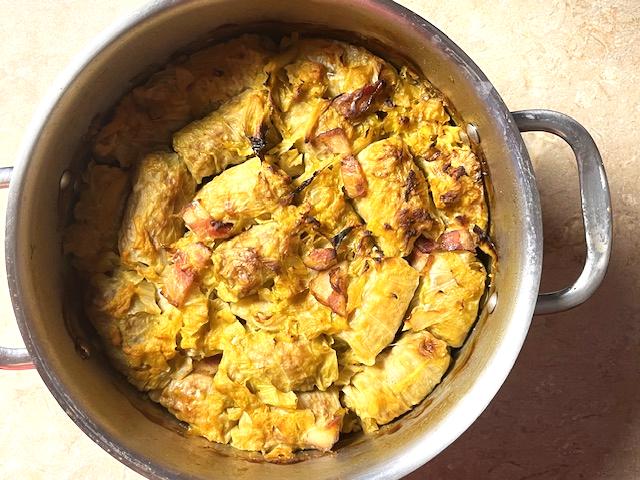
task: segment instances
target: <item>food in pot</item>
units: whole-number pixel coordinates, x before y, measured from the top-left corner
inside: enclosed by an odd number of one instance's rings
[[[452,350],[461,346],[476,319],[489,274],[478,256],[479,246],[487,243],[488,219],[481,162],[442,94],[409,66],[394,66],[360,47],[329,39],[286,37],[277,43],[263,36],[245,35],[176,61],[125,96],[94,139],[92,159],[85,170],[73,223],[66,231],[65,247],[86,287],[85,309],[112,362],[136,388],[146,392],[199,435],[244,450],[260,451],[270,460],[287,460],[299,449],[330,450],[343,433],[362,429],[369,434],[414,408],[438,385],[452,361]]]

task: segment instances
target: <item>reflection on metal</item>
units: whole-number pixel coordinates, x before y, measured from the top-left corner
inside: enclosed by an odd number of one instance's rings
[[[469,138],[472,142],[473,143],[478,144],[480,143],[480,139],[479,134],[477,128],[473,123],[469,123],[466,128],[466,132]]]
[[[488,313],[493,313],[497,304],[497,292],[493,292],[488,298],[486,306]]]
[[[60,181],[60,189],[63,190],[67,189],[71,184],[73,176],[71,172],[69,170],[65,170],[61,176]]]

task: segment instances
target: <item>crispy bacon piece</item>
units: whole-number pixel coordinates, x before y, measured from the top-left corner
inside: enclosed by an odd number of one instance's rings
[[[207,241],[212,241],[216,239],[221,239],[228,238],[231,234],[234,224],[213,220],[209,214],[197,200],[193,200],[184,210],[182,216],[186,225],[200,240]]]
[[[308,253],[303,259],[303,262],[307,267],[317,271],[322,271],[327,269],[336,264],[337,260],[336,252],[334,248],[317,248]]]
[[[312,144],[316,149],[334,154],[349,155],[352,153],[352,148],[344,130],[338,127],[319,134],[312,140]]]
[[[163,296],[174,306],[179,307],[183,304],[186,297],[195,279],[195,275],[193,272],[186,270],[182,270],[177,264],[173,264],[168,267],[169,271],[165,276],[162,291]]]
[[[341,160],[341,172],[346,194],[351,198],[357,198],[365,195],[367,191],[367,181],[361,166],[357,159],[353,155],[348,155]]]
[[[438,247],[434,241],[424,236],[419,236],[414,243],[414,247],[408,259],[410,265],[420,272],[421,272],[433,261],[430,253]]]
[[[445,232],[438,239],[439,248],[446,251],[458,251],[460,250],[475,251],[475,243],[469,232],[465,229],[458,230],[453,230]]]
[[[360,88],[352,92],[343,94],[335,98],[333,102],[334,107],[346,118],[350,120],[354,119],[369,111],[378,95],[384,90],[384,80],[378,80],[378,81]]]
[[[309,284],[309,288],[311,293],[316,299],[320,303],[328,307],[334,312],[339,315],[345,317],[347,316],[346,276],[340,267],[336,267],[329,271],[325,271],[318,274]]]
[[[199,273],[204,269],[211,260],[211,252],[207,247],[200,243],[193,243],[175,252],[172,259],[173,263],[167,267],[164,276],[164,285],[162,292],[165,297],[172,304],[177,307],[182,305],[190,289]]]

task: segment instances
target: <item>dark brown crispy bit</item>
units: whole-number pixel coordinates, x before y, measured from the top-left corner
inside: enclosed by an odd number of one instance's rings
[[[355,227],[351,226],[347,227],[337,234],[331,239],[331,241],[334,246],[334,247],[338,247],[340,244],[353,229]]]
[[[416,191],[418,184],[417,176],[414,170],[410,170],[408,176],[405,188],[404,197],[404,202],[408,202],[410,197],[412,193]]]
[[[365,86],[352,92],[343,94],[334,99],[333,104],[336,109],[348,119],[354,119],[365,113],[370,109],[376,98],[383,90],[384,84],[383,79],[376,82]]]
[[[452,191],[448,191],[440,196],[440,198],[441,202],[448,206],[453,204],[457,202],[459,197],[459,192]]]
[[[416,249],[423,253],[431,253],[436,247],[436,243],[431,239],[421,235],[421,236],[417,238],[414,245]]]
[[[251,136],[249,138],[253,150],[256,155],[260,155],[265,148],[266,147],[266,143],[265,139],[261,136]]]
[[[455,217],[458,222],[463,226],[467,226],[468,224],[468,220],[466,216],[464,215],[459,215]]]
[[[465,170],[464,166],[460,166],[447,173],[449,173],[455,180],[457,180],[461,177],[467,175],[466,168]]]
[[[407,208],[403,208],[398,212],[399,226],[409,233],[410,232],[414,232],[416,226],[421,230],[428,230],[433,224],[433,219],[427,210],[420,208],[411,209]]]
[[[441,153],[440,151],[432,147],[429,151],[425,159],[427,162],[431,162],[435,161],[440,157]]]
[[[303,190],[308,186],[310,185],[313,180],[317,175],[319,173],[319,169],[318,171],[313,172],[313,174],[308,178],[302,182],[299,186],[295,188],[294,193],[299,193]]]

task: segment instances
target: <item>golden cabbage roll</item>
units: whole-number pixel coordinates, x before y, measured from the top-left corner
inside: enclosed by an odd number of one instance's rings
[[[357,159],[366,179],[366,194],[354,199],[356,211],[365,221],[368,229],[373,233],[380,247],[386,256],[405,256],[411,251],[415,239],[422,234],[435,239],[441,230],[441,224],[431,203],[428,188],[422,173],[414,163],[406,147],[398,137],[392,137],[372,144],[360,152]]]
[[[446,343],[436,338],[426,331],[416,333],[410,332],[404,333],[398,342],[380,356],[375,365],[366,367],[351,378],[351,383],[343,388],[345,406],[354,411],[360,418],[363,430],[370,433],[406,412],[425,398],[440,381],[450,364],[450,356]]]
[[[180,420],[189,423],[191,433],[203,436],[209,440],[221,443],[228,443],[231,438],[230,431],[237,425],[239,413],[231,397],[220,392],[216,387],[213,376],[217,370],[216,366],[206,359],[201,363],[212,365],[208,368],[196,366],[193,372],[182,378],[172,380],[162,391],[157,401],[166,408]]]
[[[342,194],[342,182],[340,174],[340,169],[336,166],[330,166],[320,171],[311,179],[309,184],[300,190],[299,199],[301,203],[310,207],[309,214],[320,223],[319,231],[329,237],[333,237],[347,228],[361,225],[361,220]]]
[[[347,329],[347,323],[345,318],[335,314],[327,307],[318,302],[313,295],[306,291],[291,298],[278,299],[271,290],[263,289],[256,294],[242,298],[237,302],[230,305],[231,311],[254,329],[275,333],[287,333],[291,335],[301,335],[311,340],[322,334],[332,335]]]
[[[442,126],[450,122],[450,118],[445,108],[446,101],[441,94],[412,70],[406,67],[402,67],[399,72],[389,101],[380,108],[385,113],[382,122],[382,130],[389,132],[393,132],[402,138],[414,158],[426,156],[432,147]]]
[[[288,150],[292,145],[304,149],[303,145],[311,140],[316,134],[338,127],[346,129],[351,139],[355,138],[351,124],[345,116],[329,114],[330,119],[321,121],[322,116],[328,111],[337,97],[355,92],[377,82],[385,61],[362,48],[333,40],[292,38],[284,51],[273,59],[266,68],[275,80],[272,90],[277,111],[274,120],[283,139],[281,151]],[[345,105],[351,105],[353,98],[349,98]]]
[[[289,177],[280,170],[266,162],[262,162],[257,156],[239,165],[227,169],[201,188],[182,214],[187,226],[202,241],[210,244],[217,239],[230,237],[240,232],[256,219],[266,219],[277,209],[290,203],[292,198]]]
[[[340,404],[337,389],[324,392],[313,391],[300,394],[297,408],[281,408],[264,405],[246,409],[241,414],[238,425],[231,431],[231,445],[240,449],[259,451],[266,454],[264,458],[275,461],[291,459],[294,450],[313,448],[326,451],[331,448],[337,439],[341,427],[344,410]]]
[[[178,346],[188,354],[198,356],[203,347],[204,329],[209,321],[209,297],[196,289],[190,293],[185,302],[178,309],[172,305],[166,305],[165,308],[166,315],[176,319],[181,325],[179,332],[179,339]]]
[[[447,224],[451,228],[458,226],[467,228],[472,231],[474,225],[486,231],[488,223],[488,212],[485,199],[482,169],[480,161],[469,146],[458,147],[460,132],[460,127],[445,126],[441,135],[438,139],[438,149],[433,151],[429,157],[426,157],[419,163],[426,173],[435,205]],[[449,142],[442,140],[450,136]]]
[[[221,104],[250,87],[259,87],[266,79],[263,68],[272,53],[273,43],[267,38],[255,35],[245,35],[197,52],[177,63],[170,65],[150,78],[144,85],[137,87],[120,101],[110,121],[98,131],[93,148],[95,155],[102,159],[116,160],[121,166],[134,165],[138,159],[150,152],[166,148],[171,142],[171,135],[192,120],[199,118],[218,108]]]
[[[334,386],[324,391],[315,390],[307,392],[302,392],[298,394],[298,409],[307,409],[313,412],[315,419],[314,425],[306,431],[303,440],[308,448],[315,448],[323,451],[327,451],[338,441],[345,410],[342,406],[339,399],[339,389]]]
[[[224,350],[221,366],[228,374],[230,379],[241,384],[259,385],[263,381],[268,381],[281,392],[300,391],[307,391],[316,387],[321,390],[325,390],[334,382],[338,375],[338,369],[336,353],[325,338],[321,337],[309,340],[302,336],[292,337],[286,334],[272,334],[262,331],[256,331],[237,338]]]
[[[410,314],[405,323],[405,329],[420,330],[427,329],[434,335],[454,347],[461,347],[478,314],[479,301],[485,289],[486,272],[484,267],[471,252],[432,252],[421,275],[418,289],[410,310]]]
[[[127,194],[130,187],[127,173],[119,168],[96,164],[91,162],[83,176],[79,199],[74,208],[74,222],[65,232],[63,245],[65,253],[71,253],[74,257],[73,262],[76,267],[85,272],[104,272],[110,270],[118,263],[117,252],[118,233],[124,210]]]
[[[306,217],[305,210],[294,207],[287,207],[278,212],[272,221],[261,224],[255,225],[248,230],[223,243],[214,250],[212,257],[213,267],[206,278],[207,284],[215,286],[218,297],[225,301],[234,302],[245,296],[252,294],[282,271],[282,263],[295,241],[297,234],[301,232]]]
[[[219,108],[203,119],[192,122],[173,136],[173,148],[179,154],[198,183],[205,177],[218,174],[228,166],[241,163],[265,148],[266,137],[264,132],[272,108],[268,90],[262,88],[246,90],[223,104]]]
[[[384,259],[380,262],[371,262],[370,267],[360,279],[351,282],[348,291],[349,311],[353,310],[349,319],[349,329],[336,336],[344,341],[352,348],[354,358],[366,365],[374,365],[377,356],[394,338],[401,324],[406,311],[418,285],[419,275],[406,261],[398,257]]]
[[[184,232],[184,224],[179,215],[183,208],[194,195],[195,185],[184,164],[176,154],[154,153],[146,156],[139,164],[133,182],[133,189],[128,201],[120,232],[119,249],[122,262],[131,268],[138,269],[146,276],[153,278],[162,271],[166,263],[165,248],[181,238]]]
[[[118,369],[140,390],[149,390],[163,387],[170,379],[174,362],[179,360],[175,341],[182,324],[181,320],[178,316],[165,314],[155,300],[157,292],[155,286],[135,272],[118,268],[111,276],[96,273],[91,279],[91,295],[86,307],[90,318],[97,331],[102,338],[108,354]]]

